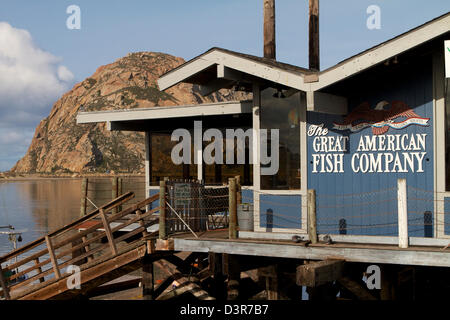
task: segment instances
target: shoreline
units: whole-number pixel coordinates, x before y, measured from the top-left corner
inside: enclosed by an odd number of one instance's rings
[[[137,173],[129,174],[84,174],[62,175],[51,175],[29,174],[20,174],[12,176],[5,176],[0,174],[0,183],[4,182],[25,181],[48,180],[59,180],[68,179],[73,180],[85,178],[101,178],[124,177],[145,177],[145,174],[135,174]]]

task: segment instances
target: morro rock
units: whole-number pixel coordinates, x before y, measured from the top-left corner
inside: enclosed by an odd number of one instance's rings
[[[197,86],[188,84],[180,84],[163,92],[159,91],[156,82],[159,76],[183,63],[183,59],[166,54],[149,52],[130,53],[130,54],[108,65],[99,67],[92,76],[77,84],[54,104],[49,116],[41,121],[37,127],[29,149],[25,155],[10,171],[14,173],[72,174],[77,173],[144,173],[144,138],[142,133],[130,132],[109,132],[104,123],[76,125],[76,116],[79,110],[87,111],[140,108],[158,106],[169,106],[233,100],[241,100],[249,98],[243,93],[223,90],[206,97],[201,96]]]

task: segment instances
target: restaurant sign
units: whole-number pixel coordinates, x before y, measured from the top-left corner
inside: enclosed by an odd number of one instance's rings
[[[427,133],[406,133],[401,130],[411,125],[418,126],[427,126],[430,119],[421,117],[404,103],[400,101],[394,101],[390,103],[382,101],[372,110],[368,103],[363,103],[357,107],[340,122],[333,122],[331,128],[327,128],[324,123],[318,124],[311,124],[308,128],[307,135],[312,141],[312,152],[311,157],[312,173],[343,173],[346,167],[344,161],[350,161],[350,168],[355,173],[391,173],[424,172],[424,161],[427,155],[426,148]],[[357,132],[369,127],[372,129],[365,134],[356,135],[357,143],[350,144],[350,136],[345,134]],[[342,135],[330,135],[330,130],[334,132],[342,132]],[[351,145],[355,146],[352,150],[348,147]],[[351,157],[344,157],[347,153]],[[391,104],[390,108],[384,107]]]

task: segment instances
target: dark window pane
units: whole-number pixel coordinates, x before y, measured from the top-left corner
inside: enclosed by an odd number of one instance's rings
[[[241,185],[249,186],[253,184],[253,167],[249,161],[249,142],[246,138],[245,145],[245,164],[238,164],[237,159],[237,144],[236,140],[226,140],[226,129],[221,129],[223,140],[223,164],[219,164],[215,163],[210,165],[206,164],[203,164],[205,184],[227,184],[229,178],[232,178],[236,176],[240,176]],[[234,158],[232,164],[226,164],[226,153],[227,143],[231,143],[234,144]],[[207,141],[203,143],[203,149],[212,142]],[[245,131],[250,128],[240,128]],[[236,128],[228,128],[231,129],[238,129]]]
[[[261,91],[261,108],[260,113],[261,129],[268,129],[268,135],[269,140],[267,145],[269,157],[273,158],[277,155],[271,155],[270,129],[279,129],[279,148],[278,152],[279,166],[278,172],[273,175],[261,175],[261,189],[287,190],[296,189],[300,189],[300,123],[299,119],[300,111],[300,92],[289,97],[279,96],[277,89],[269,88]],[[261,169],[265,166],[261,164]]]
[[[172,148],[179,142],[175,141],[171,141],[171,133],[151,133],[151,185],[159,185],[159,181],[165,177],[168,177],[174,179],[197,179],[197,165],[193,163],[193,146],[191,143],[191,159],[192,164],[185,164],[175,165],[171,158],[171,154]]]

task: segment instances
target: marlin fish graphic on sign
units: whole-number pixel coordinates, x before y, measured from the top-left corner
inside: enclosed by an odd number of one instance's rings
[[[370,126],[374,135],[381,135],[389,131],[390,128],[397,129],[402,129],[410,125],[428,126],[428,122],[431,118],[425,118],[421,117],[416,113],[402,101],[393,101],[390,103],[386,101],[380,101],[373,110],[368,102],[364,102],[358,106],[349,114],[345,116],[342,123],[333,123],[333,129],[340,130],[349,130],[353,132],[356,132]],[[395,122],[396,118],[407,118],[404,120]],[[391,108],[384,108],[390,104]]]

